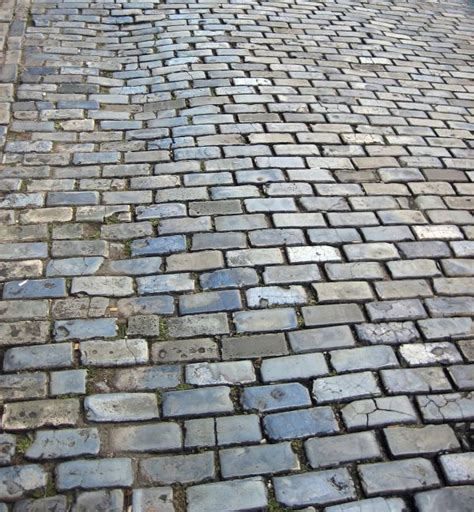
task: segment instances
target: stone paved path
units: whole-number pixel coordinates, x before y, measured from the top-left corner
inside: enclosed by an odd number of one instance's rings
[[[2,149],[0,175],[0,319],[2,426],[0,437],[0,511],[210,512],[298,510],[336,512],[453,512],[474,510],[474,463],[469,422],[474,421],[474,220],[474,89],[473,74],[474,7],[465,1],[239,0],[94,1],[4,0],[0,8],[0,133]]]

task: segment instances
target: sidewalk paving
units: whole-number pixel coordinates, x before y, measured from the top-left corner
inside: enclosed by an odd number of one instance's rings
[[[474,508],[474,457],[471,446],[474,411],[474,5],[469,1],[303,0],[147,0],[143,2],[7,0],[0,5],[0,320],[2,427],[0,435],[0,512],[217,512],[297,510],[335,512],[471,512]]]

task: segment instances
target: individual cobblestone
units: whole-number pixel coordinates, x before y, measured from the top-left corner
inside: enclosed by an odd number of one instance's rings
[[[356,498],[354,485],[349,474],[346,469],[337,469],[335,470],[316,472],[310,472],[303,474],[279,477],[274,478],[275,493],[277,500],[285,505],[290,507],[310,505],[327,505]]]
[[[243,511],[252,508],[263,508],[267,506],[267,491],[263,479],[259,477],[246,479],[232,480],[189,487],[187,493],[188,510],[191,512],[197,512],[204,509],[210,512],[235,511]]]
[[[403,490],[419,490],[439,486],[439,480],[433,467],[429,460],[421,458],[413,458],[400,461],[384,462],[363,465],[359,466],[363,487],[369,496],[381,493],[394,493]],[[390,478],[385,478],[388,473]]]
[[[305,450],[311,467],[315,468],[328,467],[354,461],[373,459],[380,459],[382,454],[374,434],[370,432],[362,432],[318,439],[318,438],[311,439],[305,442]]]

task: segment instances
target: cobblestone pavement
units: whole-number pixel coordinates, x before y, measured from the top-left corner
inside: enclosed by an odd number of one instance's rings
[[[469,422],[474,421],[474,220],[474,93],[473,70],[474,8],[464,1],[170,0],[134,2],[4,0],[0,9],[1,80],[0,257],[0,318],[2,426],[0,437],[0,512],[123,512],[196,512],[314,510],[330,512],[473,512],[474,503],[474,465]]]

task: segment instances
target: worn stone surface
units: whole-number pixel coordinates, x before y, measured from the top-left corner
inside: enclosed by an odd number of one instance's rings
[[[366,493],[370,496],[382,493],[395,493],[404,490],[417,490],[439,486],[439,479],[431,462],[422,458],[414,458],[398,461],[360,465],[359,468],[363,486]]]
[[[74,461],[61,463],[57,466],[56,475],[58,489],[63,490],[78,488],[87,489],[94,488],[124,486],[130,486],[134,480],[132,469],[131,460],[127,458],[112,458],[110,459],[96,459],[92,460],[80,459]]]
[[[91,428],[86,429],[74,429],[50,430],[52,431],[43,430],[37,433],[34,441],[25,453],[26,457],[32,459],[44,459],[69,458],[84,455],[98,455],[100,444],[99,434],[97,429]]]
[[[226,478],[242,476],[250,476],[262,474],[272,474],[294,470],[298,470],[300,466],[297,455],[291,450],[291,443],[282,443],[280,444],[273,444],[250,447],[242,447],[225,449],[220,452],[220,465],[223,476]]]
[[[104,394],[90,395],[86,397],[84,405],[87,417],[90,421],[97,422],[133,421],[151,419],[158,417],[159,413],[157,405],[156,395],[149,393],[112,393]]]
[[[377,459],[381,458],[382,454],[376,438],[374,434],[370,432],[357,433],[335,436],[318,439],[316,438],[308,440],[305,444],[305,450],[310,464],[313,468],[328,467],[339,464],[367,459]]]
[[[7,501],[14,501],[26,494],[32,491],[44,489],[47,483],[47,472],[39,465],[30,465],[26,464],[21,466],[11,466],[4,468],[0,468],[0,499]]]
[[[267,506],[267,493],[264,481],[261,477],[253,478],[207,484],[189,487],[187,491],[188,512],[198,512],[204,510],[211,512],[221,512],[242,511],[263,508]]]
[[[197,482],[210,479],[215,476],[215,468],[213,452],[205,452],[195,454],[183,455],[163,456],[147,459],[141,462],[140,472],[141,476],[144,480],[160,484],[183,483],[188,483]]]
[[[278,501],[286,506],[293,507],[309,505],[328,505],[332,503],[354,499],[356,495],[354,485],[350,476],[346,469],[339,469],[335,470],[316,472],[308,472],[304,474],[279,477],[273,479],[276,497]]]
[[[469,422],[474,421],[474,227],[473,58],[474,4],[468,0],[419,2],[263,1],[50,2],[42,0],[4,0],[0,9],[0,336],[1,362],[0,509],[12,512],[146,511],[305,510],[449,511],[467,508],[472,480]]]
[[[415,501],[417,506],[421,512],[442,512],[443,510],[452,509],[462,512],[469,512],[474,505],[474,490],[473,486],[457,486],[455,487],[450,487],[417,493],[415,496]]]

